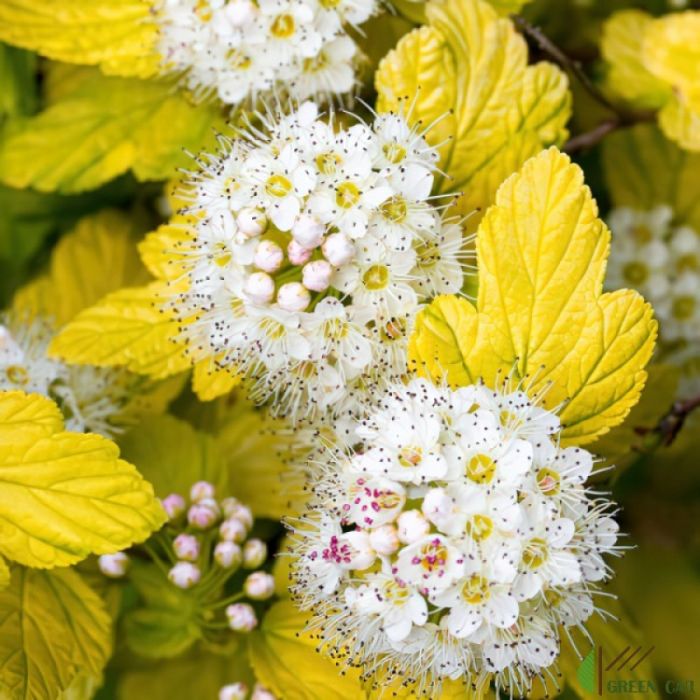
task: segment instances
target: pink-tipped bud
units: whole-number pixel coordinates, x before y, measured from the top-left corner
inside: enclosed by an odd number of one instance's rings
[[[415,542],[425,536],[430,531],[430,524],[421,512],[417,510],[411,510],[401,513],[397,521],[398,527],[398,536],[401,542],[408,544]]]
[[[390,524],[386,524],[371,531],[369,537],[369,542],[372,549],[381,555],[389,556],[399,549],[400,543],[396,527]]]
[[[275,287],[273,279],[266,272],[253,272],[246,280],[244,286],[244,291],[253,303],[264,304],[269,302],[273,299],[275,291]]]
[[[98,565],[102,574],[110,578],[120,578],[126,575],[130,561],[128,555],[123,552],[118,552],[113,554],[101,555],[98,559]]]
[[[198,539],[193,535],[182,533],[177,536],[173,542],[173,549],[178,559],[194,562],[198,559],[200,552],[200,544]]]
[[[303,284],[307,289],[318,292],[324,292],[330,285],[330,281],[333,271],[330,263],[325,260],[315,260],[305,265],[302,271]]]
[[[261,270],[268,273],[275,273],[281,266],[284,259],[284,253],[281,247],[275,242],[268,240],[263,240],[256,247],[254,258],[254,264]]]
[[[229,684],[222,687],[219,692],[219,700],[245,700],[248,694],[248,687],[245,683],[239,682],[237,683]]]
[[[310,260],[313,251],[305,248],[296,241],[295,240],[291,240],[287,248],[287,252],[289,260],[293,265],[303,265]]]
[[[215,525],[219,518],[218,511],[204,502],[205,501],[192,505],[188,511],[187,518],[189,524],[193,527],[201,530],[205,530]]]
[[[276,696],[261,684],[257,683],[254,687],[253,692],[251,695],[250,700],[279,700]]]
[[[264,212],[258,209],[248,207],[244,207],[238,214],[236,218],[236,223],[238,228],[241,233],[248,238],[253,238],[262,234],[267,227],[267,218]]]
[[[278,291],[277,296],[277,302],[280,308],[289,311],[302,311],[307,308],[311,300],[309,292],[300,282],[291,282],[282,285]]]
[[[225,611],[230,629],[239,632],[251,632],[257,625],[257,618],[254,609],[249,604],[243,603],[236,603],[226,607]]]
[[[241,548],[235,543],[231,541],[221,541],[215,546],[214,553],[214,559],[221,568],[226,569],[237,568],[241,564],[243,556]]]
[[[229,507],[226,513],[227,517],[232,517],[239,520],[250,530],[253,525],[253,515],[251,509],[247,506],[239,502]]]
[[[170,570],[168,574],[169,580],[176,586],[183,589],[188,589],[194,586],[200,581],[201,575],[200,569],[192,563],[187,561],[179,561]]]
[[[257,571],[248,576],[244,583],[244,590],[247,596],[253,600],[267,600],[275,593],[275,584],[273,576],[265,572]]]
[[[325,230],[325,226],[312,216],[302,214],[296,221],[292,229],[292,235],[295,241],[305,248],[312,250],[321,244]]]
[[[162,505],[170,521],[172,521],[176,519],[185,512],[186,506],[186,500],[179,494],[174,493],[165,497],[162,501]]]
[[[267,558],[267,545],[261,540],[256,538],[252,538],[245,543],[243,550],[243,566],[247,569],[255,569],[261,566]]]
[[[324,242],[322,246],[322,251],[326,259],[335,267],[339,267],[351,261],[355,255],[355,247],[348,237],[341,233],[333,233]]]
[[[215,489],[214,485],[206,481],[198,481],[191,486],[190,493],[190,500],[195,503],[203,500],[204,499],[213,499],[215,495]]]
[[[234,497],[229,496],[223,499],[220,503],[223,512],[225,517],[228,517],[232,515],[232,510],[241,503]]]
[[[225,541],[241,543],[246,539],[248,533],[248,529],[244,523],[237,518],[233,517],[229,517],[220,525],[219,532],[220,538]]]

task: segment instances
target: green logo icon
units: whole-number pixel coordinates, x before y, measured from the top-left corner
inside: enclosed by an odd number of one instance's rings
[[[577,677],[580,684],[583,689],[590,693],[596,692],[596,672],[595,649],[592,649],[588,655],[583,660],[577,670]]]

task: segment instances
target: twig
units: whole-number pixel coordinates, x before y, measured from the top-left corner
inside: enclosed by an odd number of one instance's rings
[[[579,134],[572,138],[564,144],[563,149],[565,152],[570,154],[593,146],[600,142],[606,135],[614,131],[622,125],[621,120],[614,118],[603,122],[593,129],[589,131]]]
[[[688,399],[675,401],[669,410],[660,420],[655,427],[651,429],[641,428],[636,429],[636,432],[641,435],[653,434],[657,440],[657,444],[661,444],[665,446],[669,446],[674,442],[684,425],[690,414],[700,407],[700,394]]]

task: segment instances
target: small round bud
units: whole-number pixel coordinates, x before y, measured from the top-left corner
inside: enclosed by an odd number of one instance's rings
[[[427,534],[430,529],[430,524],[420,511],[416,510],[402,512],[397,521],[398,527],[398,536],[401,542],[408,544],[416,541]]]
[[[334,233],[329,236],[322,245],[322,251],[326,259],[335,267],[339,267],[351,261],[355,255],[355,249],[353,244],[348,237],[341,233]]]
[[[267,545],[261,540],[256,538],[252,538],[245,543],[243,550],[243,566],[247,569],[254,569],[259,567],[263,564],[267,557]]]
[[[392,554],[398,550],[400,545],[397,529],[392,524],[385,524],[371,531],[369,537],[370,546],[380,555],[388,555]]]
[[[200,544],[198,538],[190,534],[182,533],[177,536],[173,542],[173,549],[178,559],[194,562],[199,557],[200,551]]]
[[[330,285],[330,281],[333,271],[331,265],[325,260],[315,260],[305,265],[302,272],[304,286],[310,290],[318,292],[324,292]]]
[[[101,555],[98,559],[98,565],[101,572],[106,576],[110,578],[122,578],[127,572],[130,561],[128,555],[123,552],[117,552],[113,554]]]
[[[255,18],[257,11],[256,6],[249,0],[231,0],[224,8],[223,12],[229,24],[235,27],[243,27]]]
[[[253,515],[251,509],[247,506],[237,501],[236,504],[229,507],[227,514],[226,512],[227,517],[235,518],[240,521],[250,530],[253,524]]]
[[[310,260],[313,251],[305,248],[296,241],[295,240],[291,240],[287,248],[287,252],[289,260],[293,265],[303,265]]]
[[[241,232],[248,238],[253,238],[262,234],[267,227],[267,218],[262,210],[249,207],[244,207],[238,214],[236,218],[236,223],[240,232]]]
[[[238,518],[230,517],[225,520],[220,526],[219,531],[220,538],[225,541],[233,542],[241,544],[247,536],[248,532],[248,528]]]
[[[281,267],[284,259],[284,253],[281,247],[273,241],[263,240],[257,245],[254,257],[254,264],[261,270],[268,273],[273,273]]]
[[[248,694],[248,688],[246,684],[241,682],[229,684],[222,687],[219,692],[219,700],[245,700]]]
[[[293,238],[297,243],[305,248],[312,250],[321,244],[325,230],[325,226],[312,216],[302,214],[298,218],[293,227],[291,232]]]
[[[273,576],[265,572],[257,571],[248,576],[244,583],[244,590],[247,596],[253,600],[266,600],[274,594],[275,590],[275,584]]]
[[[165,497],[162,501],[162,505],[170,521],[174,520],[184,513],[186,508],[186,500],[179,494],[174,493]]]
[[[218,512],[204,502],[196,503],[189,508],[187,516],[188,521],[191,526],[201,530],[205,530],[215,525],[219,517]]]
[[[178,587],[184,589],[188,589],[197,584],[201,577],[201,572],[197,566],[190,562],[184,561],[179,561],[169,571],[168,577],[171,582]]]
[[[244,286],[244,291],[251,300],[255,303],[263,304],[269,302],[273,299],[275,290],[274,282],[268,274],[263,272],[253,272],[246,280]]]
[[[225,517],[232,516],[233,510],[241,503],[234,497],[229,497],[224,498],[220,503],[221,507]]]
[[[250,700],[278,700],[276,696],[266,688],[257,682],[253,690]]]
[[[231,541],[223,541],[216,544],[214,551],[214,559],[220,567],[225,569],[236,568],[241,564],[243,556],[242,551],[238,544]]]
[[[206,481],[198,481],[191,486],[190,493],[190,500],[195,503],[203,500],[204,499],[213,499],[215,495],[215,487],[210,483]]]
[[[239,632],[250,632],[257,626],[258,622],[253,608],[249,604],[243,603],[236,603],[226,607],[225,611],[230,629]]]
[[[278,291],[277,296],[277,302],[280,308],[289,311],[302,311],[307,308],[311,300],[309,292],[301,283],[295,282],[291,282],[282,285]]]

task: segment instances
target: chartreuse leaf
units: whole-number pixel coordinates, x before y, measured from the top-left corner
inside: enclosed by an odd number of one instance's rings
[[[10,570],[8,564],[4,558],[0,557],[0,589],[4,589],[9,585],[10,579]]]
[[[3,698],[9,700],[55,700],[81,676],[99,677],[111,652],[111,622],[101,600],[74,570],[40,571],[13,566],[9,587],[0,592],[0,686]]]
[[[644,368],[651,356],[657,331],[651,309],[637,293],[627,290],[601,295],[605,264],[609,250],[609,232],[597,215],[597,207],[583,180],[582,170],[553,147],[525,163],[521,170],[504,182],[477,232],[479,287],[476,308],[464,299],[440,297],[419,315],[409,348],[410,360],[418,372],[462,386],[482,378],[490,385],[512,372],[514,379],[523,379],[532,393],[548,387],[543,403],[550,409],[562,405],[563,443],[585,444],[621,422],[637,401],[646,378]]]
[[[481,0],[446,0],[430,2],[425,6],[429,24],[406,35],[381,63],[375,77],[379,111],[405,110],[410,121],[429,128],[426,138],[440,150],[439,168],[449,176],[438,180],[438,192],[463,192],[458,208],[463,214],[486,208],[492,201],[499,184],[527,159],[549,144],[563,142],[567,136],[566,123],[572,110],[566,75],[552,64],[542,62],[528,67],[527,46],[509,19],[499,17],[494,8]]]
[[[257,679],[277,696],[290,700],[364,700],[365,695],[359,682],[357,671],[351,670],[342,675],[333,662],[315,650],[319,640],[311,633],[305,630],[306,614],[296,609],[291,601],[285,600],[275,604],[266,612],[261,627],[249,635],[249,658]]]
[[[29,52],[6,45],[0,44],[0,84],[3,88],[0,92],[0,123],[5,116],[11,116],[31,114],[36,107],[37,100],[36,77],[36,56]]]
[[[646,210],[662,204],[670,205],[674,213],[674,223],[688,225],[700,233],[700,154],[686,151],[666,139],[657,127],[649,124],[640,124],[629,129],[621,130],[608,136],[603,142],[603,165],[605,178],[614,205]]]
[[[194,367],[192,382],[192,387],[198,398],[202,401],[209,401],[223,395],[227,394],[241,382],[242,377],[231,372],[228,368],[217,366],[215,358],[207,358],[196,363]]]
[[[29,394],[19,391],[2,391],[0,395],[0,444],[8,443],[29,442],[50,436],[63,430],[63,417],[57,405],[51,400],[39,394]]]
[[[165,521],[165,513],[153,494],[153,490],[132,465],[120,459],[117,445],[98,435],[61,432],[55,412],[49,408],[46,399],[11,391],[0,396],[0,411],[14,432],[14,440],[0,440],[0,490],[3,496],[0,502],[0,554],[27,566],[47,568],[72,564],[92,553],[102,554],[118,551],[145,539]]]
[[[108,74],[152,76],[158,69],[159,58],[156,52],[157,30],[151,17],[149,3],[138,0],[56,0],[46,3],[35,0],[6,0],[0,6],[0,40],[38,52],[48,57],[64,62],[100,65]]]
[[[97,70],[85,68],[89,75],[36,116],[14,120],[7,125],[0,149],[0,177],[4,183],[16,187],[32,187],[38,190],[71,193],[94,188],[131,169],[139,180],[156,180],[171,177],[177,167],[187,165],[189,158],[182,149],[199,150],[218,118],[216,105],[193,105],[168,82],[144,81],[136,79],[104,77]]]
[[[116,210],[106,210],[97,214],[83,218],[70,233],[63,236],[53,251],[48,272],[22,288],[14,298],[13,307],[20,312],[38,313],[52,318],[58,326],[62,326],[76,316],[78,312],[95,303],[107,293],[123,287],[145,282],[148,277],[136,251],[133,219]]]
[[[69,362],[102,366],[123,365],[135,372],[161,378],[174,374],[190,367],[190,363],[181,344],[177,342],[178,322],[163,310],[162,282],[155,282],[145,287],[122,289],[109,295],[95,305],[80,312],[52,341],[49,351]]]

